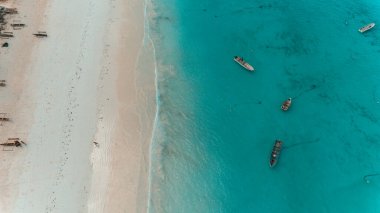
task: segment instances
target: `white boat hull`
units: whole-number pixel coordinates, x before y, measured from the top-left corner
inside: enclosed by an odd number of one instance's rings
[[[375,26],[375,23],[371,23],[363,27],[358,30],[359,32],[363,33],[371,29]]]
[[[254,71],[254,70],[253,66],[252,66],[246,62],[242,63],[235,58],[234,59],[235,63],[236,62],[246,69],[250,71]]]

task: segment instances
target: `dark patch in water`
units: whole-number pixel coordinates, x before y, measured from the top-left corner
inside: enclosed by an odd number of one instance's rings
[[[282,85],[282,90],[286,91],[287,90],[291,90],[293,94],[293,98],[297,98],[304,95],[305,94],[317,89],[322,86],[318,86],[326,84],[324,78],[320,79],[319,77],[316,78],[308,76],[303,76],[301,75],[302,73],[293,72],[292,69],[285,69],[285,73],[288,78],[290,78],[286,82],[287,85]],[[294,94],[295,92],[293,91],[299,91],[298,93]]]
[[[317,87],[318,86],[314,84],[310,86],[311,87],[303,91],[293,98],[294,99],[299,97],[306,93],[310,92],[316,89]]]
[[[321,97],[319,98],[328,102],[331,102],[332,98],[330,97],[328,93],[327,93],[321,92],[323,93],[318,93],[318,97]]]
[[[327,80],[329,76],[318,74],[320,73],[318,70],[317,74],[300,72],[296,65],[294,64],[284,68],[283,72],[284,72],[287,78],[279,83],[280,90],[285,92],[283,93],[293,98],[298,98],[307,94],[313,92],[318,89],[320,93],[324,91],[320,88],[328,88]]]
[[[272,4],[268,3],[270,4],[263,4],[258,6],[258,8],[263,9],[268,9],[272,8]]]
[[[373,88],[372,94],[372,98],[373,102],[379,104],[380,102],[380,94],[377,86]]]
[[[165,21],[170,22],[171,22],[171,18],[167,16],[158,16],[151,18],[157,22]]]
[[[276,34],[275,39],[275,41],[278,41],[284,44],[280,45],[282,44],[274,45],[276,44],[270,45],[265,45],[265,48],[279,50],[277,51],[281,51],[287,56],[294,56],[307,55],[311,53],[310,45],[312,45],[316,42],[310,39],[305,39],[305,37],[301,35],[296,32],[288,31],[284,32],[281,32]]]
[[[263,104],[262,103],[262,101],[249,101],[247,102],[238,103],[231,105],[230,104],[229,110],[230,112],[234,111],[237,107],[256,104],[259,105]]]
[[[243,15],[249,13],[249,14],[254,13],[259,11],[256,9],[262,9],[260,10],[269,9],[285,10],[288,8],[288,4],[286,2],[278,1],[279,2],[265,4],[261,4],[256,6],[248,6],[246,7],[233,10],[224,14],[219,14],[219,16],[233,16],[235,17],[239,15]]]
[[[373,173],[375,174],[370,174],[363,176],[363,181],[367,183],[368,185],[371,181],[370,180],[370,178],[378,176],[380,176],[380,173]]]
[[[304,145],[309,145],[314,143],[318,143],[320,140],[321,139],[317,139],[312,141],[302,142],[298,143],[287,146],[284,147],[284,151],[285,149],[289,150],[287,149],[298,147]]]
[[[373,37],[371,36],[373,39],[370,43],[372,47],[373,46],[380,46],[380,40],[374,35]]]
[[[255,8],[256,7],[245,7],[247,8],[243,8],[235,10],[229,13],[228,15],[234,15],[239,14],[239,15],[243,13],[252,13]]]
[[[354,133],[355,132],[363,137],[367,145],[366,149],[370,149],[369,150],[376,148],[374,149],[378,149],[380,145],[380,142],[378,138],[380,137],[380,135],[376,133],[369,133],[365,130],[366,128],[365,126],[362,130],[362,128],[358,126],[357,122],[355,121],[354,116],[350,116],[350,122],[352,129],[352,133]],[[359,141],[354,141],[360,144],[360,146],[363,146],[363,140],[357,140]],[[352,135],[354,134],[350,134]]]
[[[370,112],[369,112],[367,108],[363,106],[356,102],[346,101],[346,103],[354,114],[355,114],[355,112],[362,117],[370,121],[370,122],[377,123],[378,121],[378,119]]]

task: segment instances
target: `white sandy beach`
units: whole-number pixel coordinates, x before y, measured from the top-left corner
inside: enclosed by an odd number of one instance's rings
[[[7,79],[7,86],[0,89],[0,111],[9,113],[11,120],[0,126],[1,140],[5,142],[8,137],[20,137],[28,146],[14,148],[14,151],[1,151],[0,190],[0,212],[146,212],[149,160],[149,150],[155,113],[155,83],[154,62],[150,40],[144,33],[144,12],[145,2],[141,0],[113,0],[99,1],[87,0],[77,1],[73,0],[35,1],[8,0],[0,4],[18,9],[18,14],[7,17],[9,23],[19,21],[26,24],[25,28],[19,30],[7,29],[14,32],[15,37],[0,42],[9,42],[9,47],[0,49],[0,79]],[[47,32],[48,38],[35,38],[32,34],[39,30]]]

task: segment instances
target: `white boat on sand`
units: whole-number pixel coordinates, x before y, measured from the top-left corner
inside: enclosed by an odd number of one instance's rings
[[[363,33],[371,29],[375,26],[375,23],[371,23],[369,24],[364,26],[358,30],[359,32]]]
[[[250,71],[254,71],[254,69],[251,65],[244,61],[243,57],[238,56],[234,56],[234,61],[235,61],[246,69]]]

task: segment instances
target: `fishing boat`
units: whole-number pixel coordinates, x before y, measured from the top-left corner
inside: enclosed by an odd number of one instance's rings
[[[287,111],[291,105],[292,101],[292,100],[293,99],[289,98],[285,101],[284,101],[281,107],[281,108],[283,111]]]
[[[0,38],[10,38],[14,37],[13,32],[0,32]]]
[[[254,71],[254,69],[251,65],[244,61],[243,57],[238,56],[234,56],[234,61],[241,65],[242,66],[246,69],[250,71]]]
[[[371,23],[369,24],[364,26],[358,30],[359,32],[363,33],[371,29],[375,26],[375,23]]]
[[[271,153],[270,160],[269,164],[271,168],[273,167],[277,164],[281,150],[282,146],[282,141],[278,140],[276,140]]]
[[[37,37],[47,37],[47,33],[44,31],[37,31],[39,32],[32,34],[35,35]]]

